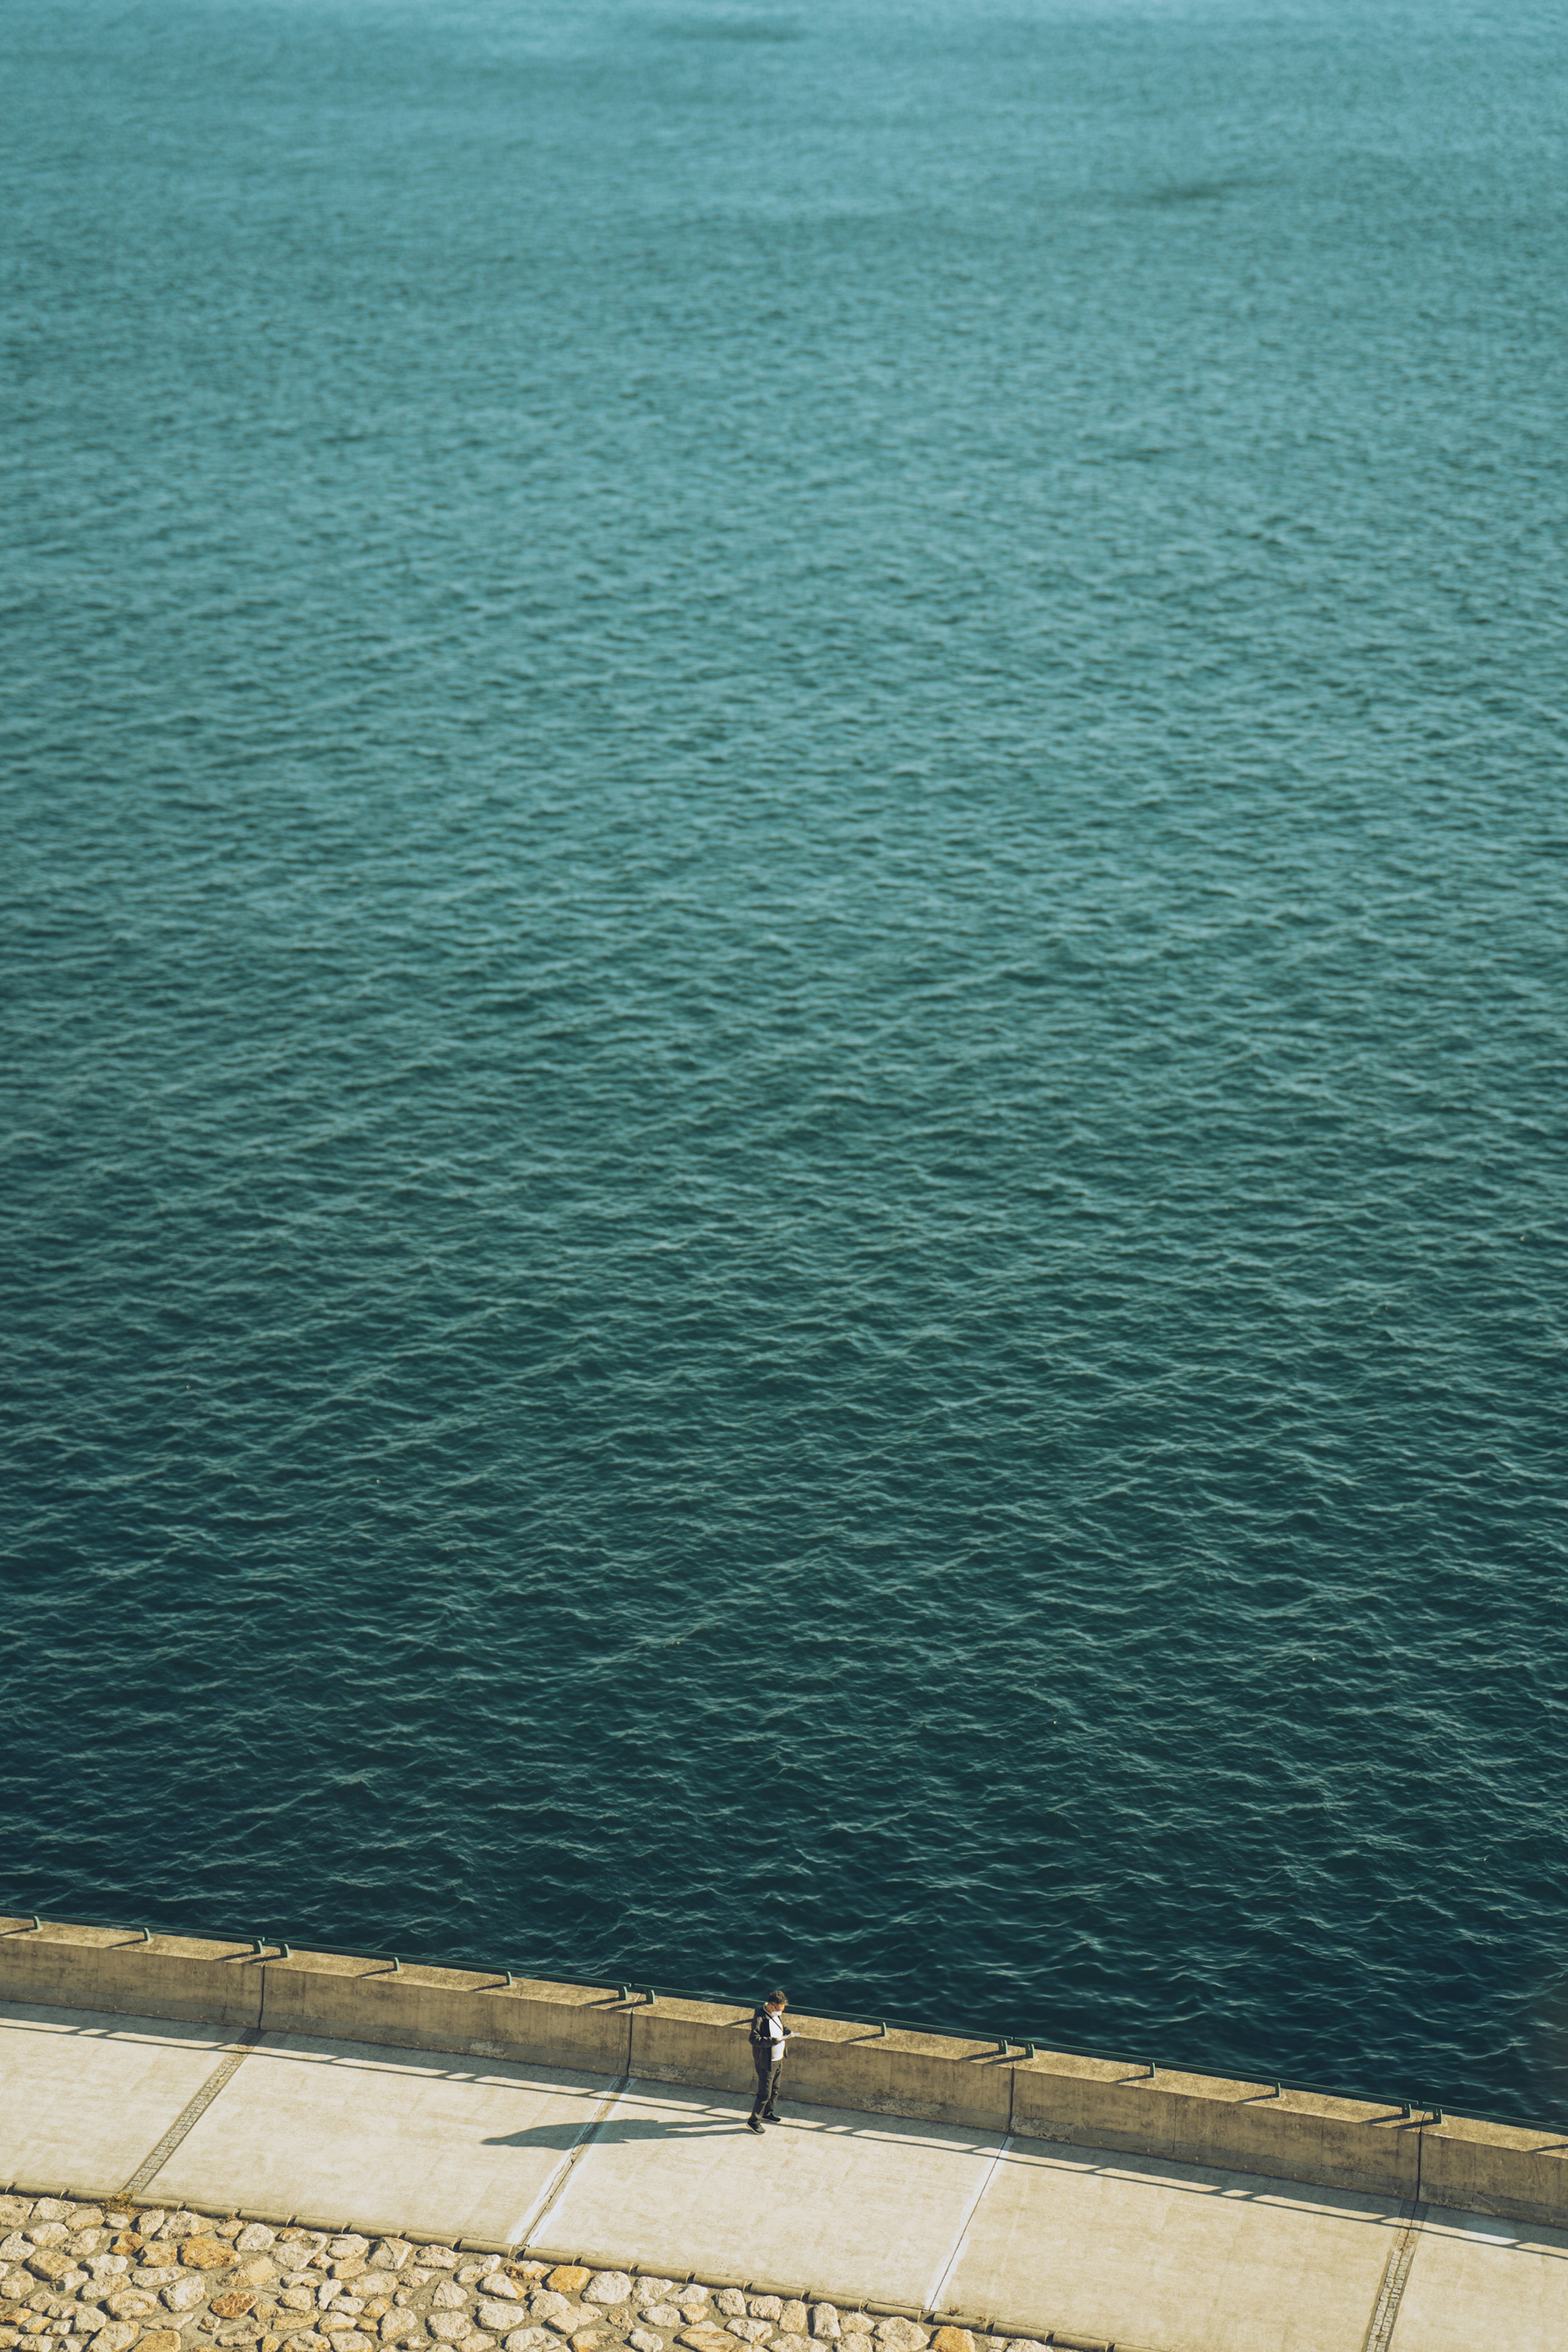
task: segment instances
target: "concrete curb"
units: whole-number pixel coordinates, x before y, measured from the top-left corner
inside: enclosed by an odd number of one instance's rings
[[[790,2095],[805,2102],[1298,2182],[1561,2227],[1568,2223],[1568,2141],[1542,2127],[1408,2116],[1396,2102],[1378,2105],[1272,2087],[1043,2052],[1032,2057],[999,2054],[994,2040],[916,2033],[798,2016],[788,2063]],[[0,1916],[0,2000],[264,2032],[446,2052],[749,2095],[753,2080],[743,2008],[680,2000],[624,2000],[616,1986],[583,1987],[474,1971],[154,1935]]]

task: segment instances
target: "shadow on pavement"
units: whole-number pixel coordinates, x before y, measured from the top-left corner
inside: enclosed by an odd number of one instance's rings
[[[585,2135],[581,2126],[568,2122],[541,2125],[487,2138],[482,2145],[571,2150],[591,2137],[594,2147],[685,2137],[731,2135],[747,2129],[744,2115],[730,2117],[707,2115],[687,2120],[630,2117],[607,2119],[596,2131]]]

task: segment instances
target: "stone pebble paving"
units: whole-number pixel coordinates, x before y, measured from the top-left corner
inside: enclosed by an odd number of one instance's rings
[[[207,2217],[186,2210],[105,2206],[11,2195],[0,2200],[0,2352],[415,2352],[459,2347],[467,2352],[815,2352],[830,2344],[850,2352],[1046,2352],[1043,2345],[946,2326],[929,2331],[912,2319],[721,2285],[469,2252],[447,2245]]]

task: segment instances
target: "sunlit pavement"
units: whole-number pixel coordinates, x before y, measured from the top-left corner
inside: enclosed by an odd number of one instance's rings
[[[268,2034],[249,2047],[212,2028],[9,2004],[0,2009],[0,2185],[98,2199],[115,2194],[312,2224],[497,2244],[719,2282],[739,2279],[836,2302],[892,2304],[1041,2341],[1053,2333],[1158,2352],[1560,2352],[1568,2342],[1568,2234],[1280,2182],[821,2106],[784,2106],[784,2122],[759,2136],[745,2129],[746,2105],[727,2095],[427,2053]]]

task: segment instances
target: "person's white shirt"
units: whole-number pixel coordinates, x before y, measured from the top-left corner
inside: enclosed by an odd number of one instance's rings
[[[770,2055],[771,2063],[781,2063],[784,2053],[785,2032],[781,2014],[771,2010],[767,2012],[772,2045]]]

